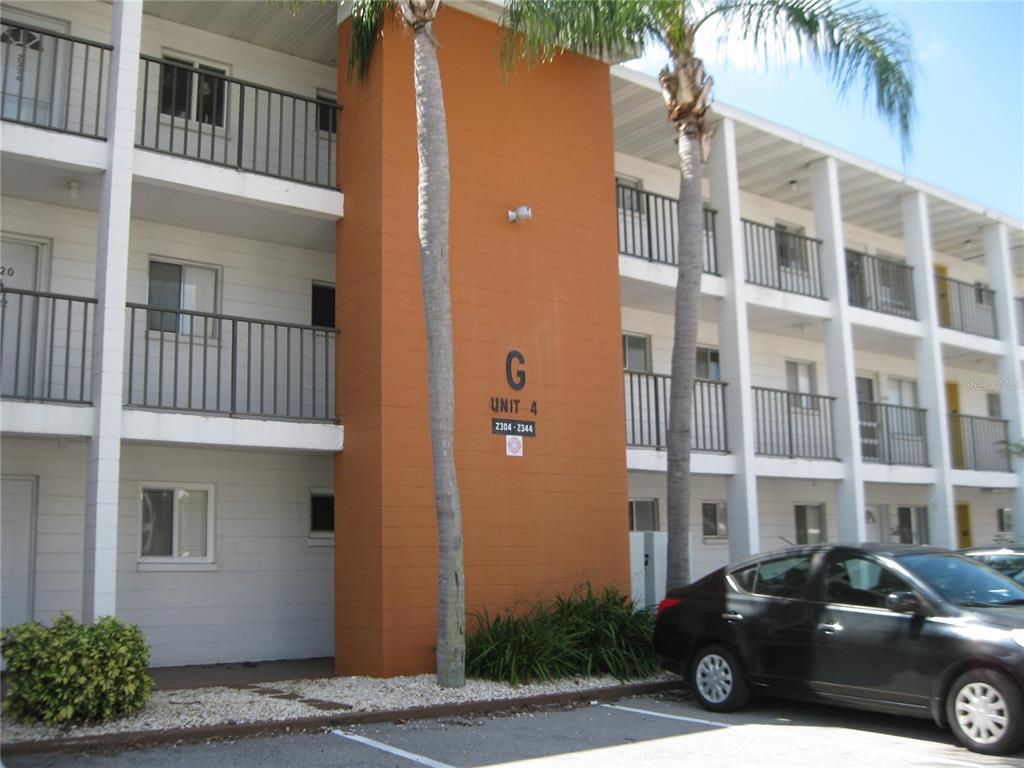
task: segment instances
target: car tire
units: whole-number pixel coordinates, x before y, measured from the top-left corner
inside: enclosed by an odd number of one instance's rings
[[[696,654],[691,667],[691,683],[697,699],[703,708],[716,712],[728,712],[740,709],[749,701],[749,688],[742,667],[732,652],[721,645],[713,644],[702,647]]]
[[[1024,692],[1009,678],[999,671],[987,668],[980,668],[967,671],[956,679],[948,692],[946,702],[946,714],[951,729],[959,742],[972,751],[993,755],[1001,755],[1013,752],[1024,744]]]

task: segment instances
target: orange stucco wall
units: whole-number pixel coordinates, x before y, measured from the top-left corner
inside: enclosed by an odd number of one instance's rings
[[[448,120],[452,186],[450,247],[457,407],[455,453],[463,505],[467,609],[496,611],[516,602],[564,591],[583,580],[628,586],[627,497],[610,87],[607,65],[571,55],[543,67],[521,68],[505,83],[498,56],[500,37],[495,25],[446,6],[436,24]],[[348,24],[340,27],[339,99],[344,106],[339,129],[339,176],[347,207],[337,235],[338,316],[340,328],[338,408],[345,426],[345,449],[336,462],[336,670],[341,674],[392,675],[433,670],[437,561],[428,419],[424,330],[416,221],[417,168],[411,34],[387,23],[367,81],[348,81],[346,67]],[[491,433],[491,397],[519,398],[521,419],[535,420],[538,436],[526,439],[523,458],[505,456],[505,438]],[[514,348],[526,357],[527,387],[515,393],[505,381],[505,357]],[[525,204],[533,207],[533,221],[509,224],[506,210]],[[536,417],[526,411],[536,401]]]

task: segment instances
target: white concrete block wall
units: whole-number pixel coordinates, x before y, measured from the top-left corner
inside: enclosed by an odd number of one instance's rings
[[[117,552],[117,615],[124,620],[138,623],[148,636],[155,666],[333,655],[333,547],[309,544],[309,491],[333,487],[333,456],[312,454],[189,449],[127,444],[122,446]],[[84,441],[4,438],[0,447],[4,475],[24,475],[38,478],[34,605],[34,618],[46,622],[65,609],[80,615],[82,596],[86,446]],[[140,483],[147,481],[213,484],[215,493],[215,560],[216,572],[144,572],[139,570]]]

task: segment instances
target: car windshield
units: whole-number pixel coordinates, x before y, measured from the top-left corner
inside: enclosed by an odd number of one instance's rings
[[[978,562],[952,554],[916,554],[898,558],[901,564],[928,584],[947,600],[963,607],[978,607],[1024,605],[1024,587],[1010,580]]]
[[[1016,554],[992,554],[979,558],[990,567],[1008,576],[1018,582],[1024,583],[1024,554],[1020,555]]]

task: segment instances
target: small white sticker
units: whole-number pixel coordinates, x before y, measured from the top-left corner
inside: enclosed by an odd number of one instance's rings
[[[521,437],[513,435],[506,435],[506,456],[523,457],[523,440]]]

